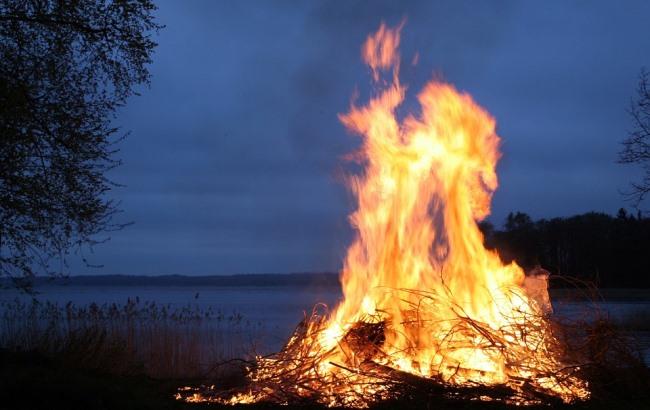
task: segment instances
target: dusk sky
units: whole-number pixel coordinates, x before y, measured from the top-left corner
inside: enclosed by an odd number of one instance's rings
[[[441,78],[468,92],[496,118],[504,155],[498,168],[500,186],[494,197],[491,221],[499,227],[509,211],[523,211],[535,218],[565,216],[592,211],[614,213],[621,207],[630,207],[620,194],[641,171],[636,167],[616,164],[617,152],[631,122],[626,110],[634,94],[640,68],[650,65],[650,39],[647,30],[650,2],[559,1],[555,2],[359,1],[222,1],[159,2],[158,18],[165,27],[156,38],[159,44],[151,66],[152,84],[118,113],[115,123],[132,134],[120,145],[123,165],[110,175],[115,182],[126,185],[112,191],[112,197],[122,202],[118,220],[135,224],[112,234],[109,243],[97,246],[89,261],[105,266],[96,270],[74,262],[72,274],[208,274],[337,271],[352,235],[347,218],[355,203],[340,178],[347,168],[342,156],[353,150],[361,140],[345,130],[336,116],[348,110],[351,97],[357,89],[361,102],[367,101],[371,82],[369,70],[360,60],[360,48],[367,35],[376,30],[382,20],[392,26],[407,18],[402,33],[402,82],[409,85],[410,104],[421,86],[433,77]],[[409,64],[418,51],[418,65]]]

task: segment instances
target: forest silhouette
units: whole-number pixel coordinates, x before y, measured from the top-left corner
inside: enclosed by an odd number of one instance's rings
[[[489,222],[483,222],[479,225],[485,236],[485,243],[490,248],[497,250],[505,262],[515,261],[528,271],[538,266],[549,271],[551,275],[551,286],[560,287],[567,285],[563,278],[570,280],[574,278],[603,287],[650,287],[650,218],[646,217],[640,212],[634,215],[621,208],[615,216],[597,212],[591,212],[575,216],[533,220],[528,214],[520,212],[512,212],[508,214],[502,229],[497,229]]]

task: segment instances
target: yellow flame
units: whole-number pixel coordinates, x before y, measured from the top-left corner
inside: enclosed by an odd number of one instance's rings
[[[405,99],[406,88],[399,83],[399,47],[401,26],[389,28],[383,24],[375,34],[368,37],[362,49],[362,57],[372,70],[373,79],[380,91],[364,106],[354,106],[339,118],[346,127],[362,137],[362,146],[356,157],[363,163],[365,172],[349,181],[359,206],[349,218],[357,234],[347,253],[341,275],[344,299],[326,320],[317,315],[295,334],[276,357],[258,358],[256,370],[251,373],[252,389],[221,402],[241,403],[281,397],[285,388],[300,396],[315,396],[326,405],[364,406],[369,401],[390,397],[384,379],[372,377],[376,369],[391,369],[458,385],[505,385],[519,393],[528,388],[569,401],[589,397],[588,385],[572,373],[565,373],[567,366],[562,360],[562,347],[555,338],[546,317],[550,307],[545,276],[527,277],[516,263],[503,264],[496,252],[485,249],[477,222],[489,215],[492,194],[499,184],[495,170],[500,154],[494,119],[467,94],[439,81],[430,81],[417,96],[422,111],[399,120],[395,111]],[[392,70],[389,81],[380,81],[382,72]],[[274,391],[282,383],[292,384]]]
[[[334,346],[351,326],[381,312],[380,319],[390,325],[383,346],[387,364],[404,371],[425,376],[435,375],[452,382],[506,383],[513,377],[528,377],[509,367],[506,356],[496,348],[486,348],[490,343],[480,335],[454,330],[459,318],[467,318],[486,325],[496,331],[512,325],[529,325],[531,320],[542,320],[545,306],[540,301],[548,297],[546,285],[533,296],[524,285],[525,273],[515,263],[504,265],[496,253],[485,248],[477,222],[489,215],[492,194],[498,185],[495,169],[500,156],[499,139],[495,132],[495,120],[467,94],[459,92],[451,85],[436,81],[430,81],[418,95],[421,112],[398,121],[395,111],[405,98],[405,87],[399,83],[399,46],[401,26],[391,29],[382,24],[378,31],[368,38],[362,49],[362,56],[372,70],[374,82],[379,82],[379,70],[393,69],[392,80],[365,106],[354,106],[339,118],[345,126],[363,138],[359,157],[365,166],[365,173],[351,180],[351,187],[358,200],[358,209],[349,217],[358,234],[348,251],[341,277],[344,299],[333,314],[322,339],[323,346]],[[533,349],[521,340],[513,340],[513,345],[505,348],[522,350],[523,357],[537,355],[536,359],[554,368],[559,351],[544,359],[545,352]],[[531,326],[530,343],[552,336]],[[338,359],[350,361],[340,353]]]

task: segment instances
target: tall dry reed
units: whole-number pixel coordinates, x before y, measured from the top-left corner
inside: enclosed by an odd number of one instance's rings
[[[177,308],[152,302],[142,302],[136,297],[123,304],[94,304],[80,306],[70,303],[63,305],[35,300],[0,302],[0,347],[12,350],[35,351],[64,360],[72,364],[121,374],[142,373],[155,378],[204,378],[214,371],[214,364],[233,358],[249,356],[255,352],[262,335],[262,325],[248,321],[238,313],[226,314],[220,311],[189,306]]]

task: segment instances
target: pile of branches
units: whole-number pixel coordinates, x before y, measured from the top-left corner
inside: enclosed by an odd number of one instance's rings
[[[248,379],[247,385],[231,389],[224,389],[213,385],[181,389],[177,398],[190,402],[244,403],[265,401],[280,404],[309,405],[318,403],[329,406],[366,407],[378,402],[427,398],[523,404],[561,404],[562,400],[557,395],[526,378],[515,380],[511,377],[507,384],[456,383],[438,376],[425,377],[399,370],[385,363],[391,363],[383,348],[386,336],[391,330],[391,321],[381,317],[370,317],[351,326],[334,349],[325,352],[319,343],[319,334],[326,329],[328,315],[315,308],[311,315],[301,322],[281,352],[245,363]],[[552,374],[544,373],[547,369],[534,363],[521,361],[516,352],[508,351],[511,344],[505,340],[514,336],[521,338],[540,330],[533,326],[553,326],[547,321],[532,320],[528,323],[496,330],[459,312],[447,340],[447,348],[453,347],[453,334],[479,335],[483,343],[476,347],[485,350],[498,350],[506,359],[507,365],[537,372],[537,377],[549,379],[559,384],[571,385],[589,365],[576,347],[571,353],[575,357],[562,362],[575,364],[554,370]],[[560,353],[562,341],[553,338],[540,343],[554,345],[544,347]],[[332,361],[332,350],[342,351],[347,359]],[[413,327],[427,325],[414,319]],[[412,315],[416,318],[418,311],[414,310]],[[333,367],[338,369],[334,372],[327,370]],[[456,371],[463,372],[459,365]]]

